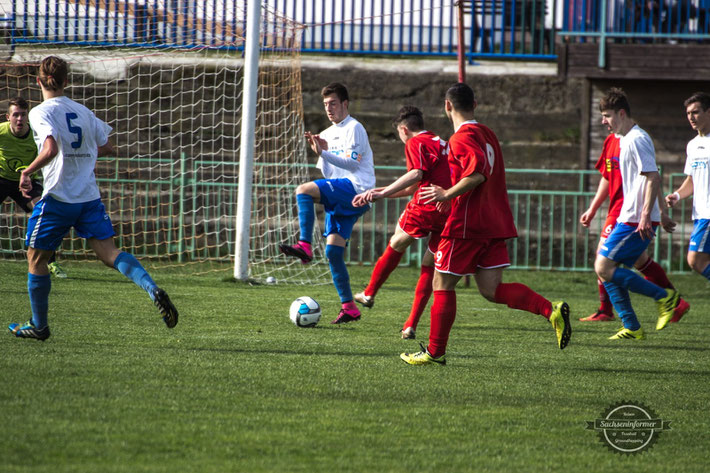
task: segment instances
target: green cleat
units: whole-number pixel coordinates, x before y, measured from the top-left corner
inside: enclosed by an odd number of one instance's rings
[[[437,358],[431,356],[426,348],[421,344],[420,345],[422,351],[415,353],[411,354],[407,353],[401,353],[400,358],[406,363],[412,365],[422,365],[431,364],[446,365],[445,354]]]
[[[68,278],[66,273],[56,261],[55,262],[49,263],[48,266],[49,270],[51,274],[58,278],[64,279]]]
[[[644,330],[641,328],[635,331],[622,327],[617,333],[608,338],[611,340],[615,340],[628,339],[641,340],[645,338]]]
[[[675,310],[680,302],[680,296],[679,292],[673,289],[666,289],[667,296],[656,301],[658,305],[659,317],[656,326],[656,330],[661,330],[666,327],[675,314]]]
[[[568,344],[570,340],[572,331],[570,321],[570,309],[568,304],[562,300],[558,302],[553,302],[553,311],[549,319],[549,320],[556,332],[557,342],[560,349],[564,349]]]

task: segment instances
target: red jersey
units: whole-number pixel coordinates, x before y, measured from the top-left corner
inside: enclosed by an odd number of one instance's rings
[[[452,201],[451,213],[441,236],[450,238],[467,239],[510,238],[518,236],[509,203],[505,179],[505,172],[502,153],[496,135],[487,127],[475,121],[467,121],[462,124],[450,138],[448,157],[453,185],[476,172],[481,174],[487,179],[474,189],[459,196]]]
[[[420,203],[420,188],[434,184],[448,190],[451,186],[451,177],[447,155],[446,142],[429,131],[423,131],[407,141],[405,148],[407,171],[416,170],[424,171],[418,188],[412,197],[408,207],[415,205],[423,210],[436,211],[436,203],[426,204]]]
[[[602,152],[595,166],[595,167],[609,183],[609,197],[610,201],[609,206],[608,217],[618,218],[622,209],[624,197],[623,192],[622,177],[619,166],[620,146],[620,139],[613,133],[608,135],[604,142]]]

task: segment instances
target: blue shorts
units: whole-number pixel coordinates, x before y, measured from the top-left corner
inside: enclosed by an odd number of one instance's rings
[[[85,239],[92,238],[103,240],[110,238],[115,234],[111,221],[100,199],[82,203],[67,203],[59,201],[48,195],[37,202],[29,219],[25,244],[31,248],[53,251],[57,249],[70,229],[74,227],[78,236]]]
[[[698,219],[694,221],[694,228],[690,238],[689,251],[706,253],[710,253],[710,219]]]
[[[325,214],[325,230],[323,234],[324,237],[334,233],[339,235],[346,240],[349,239],[354,225],[358,218],[369,210],[370,206],[356,207],[352,206],[352,200],[357,194],[350,180],[348,179],[320,179],[313,182],[318,186],[320,193],[320,203],[324,206]]]
[[[640,234],[636,232],[637,227],[618,222],[599,250],[599,254],[609,259],[626,265],[632,267],[639,257],[647,248],[652,240],[651,238],[645,240],[641,238]],[[654,236],[657,227],[655,224],[653,227]]]

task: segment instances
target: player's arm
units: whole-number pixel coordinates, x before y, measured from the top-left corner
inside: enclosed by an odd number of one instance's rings
[[[401,176],[395,181],[384,188],[372,189],[357,195],[352,202],[354,206],[359,207],[383,198],[394,197],[399,197],[405,195],[411,195],[411,193],[405,193],[412,189],[416,190],[416,184],[421,181],[423,175],[423,171],[418,169],[413,169]]]
[[[29,166],[22,171],[20,175],[19,187],[25,197],[30,197],[29,193],[32,189],[32,183],[31,176],[49,163],[55,158],[59,151],[57,143],[53,136],[48,136],[43,143],[41,151]]]
[[[476,172],[472,174],[464,177],[449,189],[445,189],[439,186],[434,185],[423,187],[421,189],[420,195],[424,203],[442,202],[451,200],[465,193],[473,190],[478,186],[483,183],[486,179],[483,174]]]
[[[596,193],[588,209],[580,216],[580,223],[584,226],[588,228],[596,213],[603,203],[609,196],[609,182],[605,177],[601,177]]]
[[[115,154],[115,150],[110,140],[103,145],[98,147],[98,152],[97,157],[101,157],[108,156],[114,154]]]
[[[690,196],[694,194],[694,184],[691,176],[687,176],[679,188],[673,193],[666,196],[665,199],[666,204],[668,207],[672,207],[679,201]]]
[[[659,199],[660,187],[661,181],[659,173],[656,170],[651,172],[640,172],[646,179],[643,207],[637,229],[636,231],[640,233],[642,239],[648,239],[652,238],[653,234],[651,215],[654,206]]]

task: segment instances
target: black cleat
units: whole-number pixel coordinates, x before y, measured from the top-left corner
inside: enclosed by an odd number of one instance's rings
[[[163,320],[168,328],[174,328],[178,322],[178,311],[172,303],[167,293],[162,289],[156,288],[153,293],[153,299],[154,303],[159,310],[162,315],[163,313]]]

